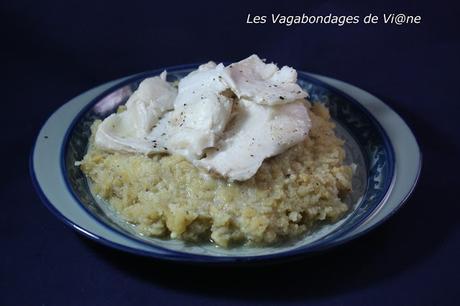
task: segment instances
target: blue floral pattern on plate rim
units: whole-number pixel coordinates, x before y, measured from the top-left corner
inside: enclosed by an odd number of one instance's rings
[[[327,245],[339,236],[343,235],[361,224],[382,202],[391,184],[394,171],[394,158],[393,149],[387,135],[370,113],[357,101],[327,84],[304,73],[299,72],[299,84],[309,91],[312,102],[320,101],[327,104],[334,119],[343,123],[354,136],[364,152],[365,157],[368,168],[368,187],[364,196],[366,200],[362,202],[354,217],[346,224],[320,240],[289,252],[277,254],[284,256],[318,250]],[[75,167],[68,168],[76,160],[80,160],[85,153],[86,145],[73,146],[73,150],[69,150],[70,144],[79,138],[74,135],[80,135],[80,141],[87,142],[89,134],[74,134],[75,130],[82,127],[82,122],[91,122],[100,115],[95,115],[91,111],[98,102],[109,94],[128,85],[134,90],[142,79],[159,74],[163,70],[157,70],[137,75],[122,82],[105,91],[85,106],[75,118],[66,134],[61,152],[61,167],[69,190],[77,200],[98,222],[102,222],[108,228],[127,235],[123,230],[118,228],[103,216],[93,216],[98,213],[97,208],[83,204],[79,196],[75,191],[75,176],[69,177],[69,169],[79,169]],[[197,66],[195,65],[171,67],[168,71],[173,78],[179,78]],[[178,252],[167,249],[175,256],[184,257],[196,256],[204,258],[200,255]],[[73,151],[75,157],[69,159],[69,151]],[[164,250],[161,247],[149,245]],[[215,256],[203,256],[213,258]],[[130,238],[141,241],[134,237]],[[75,148],[79,149],[78,153]]]

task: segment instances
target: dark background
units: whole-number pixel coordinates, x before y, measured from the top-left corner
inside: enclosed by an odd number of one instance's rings
[[[0,305],[100,305],[195,304],[218,305],[246,304],[385,305],[460,305],[460,212],[458,196],[459,178],[458,78],[460,49],[459,24],[460,11],[456,1],[383,1],[370,3],[366,1],[266,1],[262,3],[227,1],[190,2],[170,1],[134,1],[98,3],[87,1],[2,1],[0,11],[2,108],[0,119],[1,136],[0,217]],[[106,248],[79,236],[54,217],[40,202],[32,187],[28,172],[28,158],[33,140],[41,125],[52,112],[74,96],[104,82],[134,73],[170,65],[218,60],[239,60],[253,53],[299,69],[331,76],[354,84],[378,96],[396,110],[411,126],[420,143],[424,157],[424,166],[418,187],[404,208],[381,227],[362,238],[329,252],[284,265],[227,269],[178,265],[144,259]],[[423,16],[421,25],[303,25],[288,27],[280,25],[245,25],[247,14],[278,14],[330,14],[361,15],[403,12]]]

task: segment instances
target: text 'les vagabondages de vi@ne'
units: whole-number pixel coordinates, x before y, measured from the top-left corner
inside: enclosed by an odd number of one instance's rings
[[[358,24],[378,24],[380,23],[398,26],[420,24],[423,18],[419,15],[411,15],[403,13],[385,13],[380,15],[371,13],[365,16],[353,15],[336,15],[332,14],[324,15],[309,15],[304,13],[301,15],[284,15],[280,14],[258,15],[247,13],[246,24],[275,24],[287,26],[300,25],[312,25],[316,24],[335,25],[340,26]]]

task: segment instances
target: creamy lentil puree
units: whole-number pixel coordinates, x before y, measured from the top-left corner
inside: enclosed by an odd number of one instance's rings
[[[95,193],[107,201],[126,221],[134,224],[139,233],[149,236],[166,237],[194,242],[211,240],[219,246],[226,247],[237,244],[264,245],[272,244],[308,233],[319,223],[337,221],[349,208],[343,201],[344,196],[351,191],[352,167],[344,164],[345,153],[342,140],[334,135],[334,126],[327,108],[321,104],[308,105],[312,127],[305,141],[274,157],[265,160],[255,175],[247,181],[231,182],[194,166],[183,157],[176,155],[158,155],[148,156],[132,153],[110,152],[98,148],[93,142],[94,134],[99,121],[93,123],[93,134],[87,153],[79,166],[91,181]]]

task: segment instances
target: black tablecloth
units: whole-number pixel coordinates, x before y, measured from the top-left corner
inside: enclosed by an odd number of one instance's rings
[[[2,105],[0,120],[2,135],[1,146],[0,239],[0,305],[119,305],[175,304],[228,305],[239,304],[362,305],[459,305],[460,205],[457,194],[459,186],[458,72],[459,68],[459,8],[455,1],[378,1],[305,1],[225,2],[135,1],[96,3],[89,1],[7,1],[1,3]],[[364,237],[328,252],[294,262],[275,266],[223,268],[180,265],[145,259],[107,248],[80,236],[55,218],[40,202],[32,187],[28,172],[28,158],[33,140],[45,119],[58,107],[76,95],[106,81],[138,72],[171,65],[217,60],[236,61],[253,53],[284,65],[337,78],[358,86],[378,96],[398,112],[412,128],[421,146],[424,164],[419,184],[411,198],[403,208],[385,224]],[[422,23],[402,26],[387,24],[306,24],[300,25],[246,24],[247,16],[272,14],[355,15],[404,13],[422,16]]]

